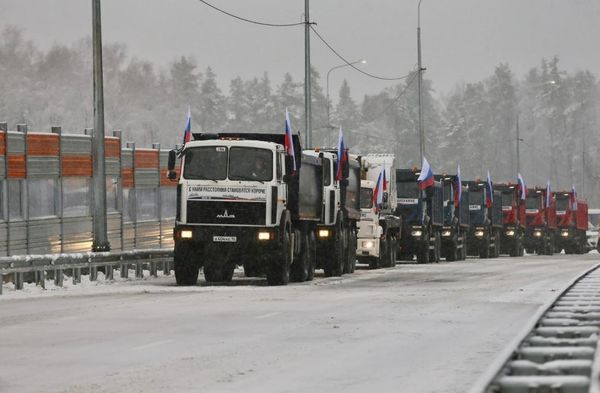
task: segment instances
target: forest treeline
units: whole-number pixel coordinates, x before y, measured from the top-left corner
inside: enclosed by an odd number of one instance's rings
[[[426,139],[426,155],[435,172],[454,172],[460,162],[463,178],[484,177],[489,169],[495,181],[515,180],[516,176],[516,154],[517,126],[520,133],[520,169],[528,185],[544,185],[549,178],[554,189],[569,189],[574,183],[580,195],[590,199],[592,207],[600,206],[599,145],[600,84],[593,73],[587,70],[568,72],[561,68],[558,57],[549,57],[531,68],[525,75],[515,75],[508,64],[500,64],[490,71],[490,76],[481,81],[459,84],[448,94],[434,94],[432,81],[426,79],[424,85],[424,112]],[[237,77],[229,82],[227,91],[220,90],[217,75],[204,58],[202,64],[192,57],[181,55],[164,68],[159,68],[150,62],[129,56],[125,45],[115,43],[104,46],[104,71],[106,128],[123,130],[125,140],[133,140],[144,147],[155,141],[169,147],[181,142],[187,107],[191,106],[194,131],[236,130],[283,131],[284,109],[289,108],[293,129],[303,132],[304,101],[302,80],[295,80],[288,72],[273,82],[268,73],[247,80]],[[55,45],[47,50],[41,50],[17,27],[7,27],[0,33],[0,121],[7,121],[11,129],[18,123],[26,123],[33,131],[47,131],[51,125],[62,125],[65,132],[80,133],[93,125],[91,62],[91,39],[82,39],[71,45]],[[339,91],[332,93],[329,122],[327,116],[327,103],[322,76],[317,69],[312,69],[313,137],[315,145],[335,145],[339,126],[343,126],[346,142],[353,152],[395,152],[400,166],[418,166],[418,123],[416,75],[411,72],[405,80],[374,95],[365,95],[360,102],[354,101],[349,83],[344,80]]]

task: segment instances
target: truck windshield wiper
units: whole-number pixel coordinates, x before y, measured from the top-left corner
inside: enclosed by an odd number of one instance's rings
[[[236,179],[231,179],[231,177],[230,176],[230,180],[239,180],[256,181],[262,183],[260,184],[264,184],[264,182],[265,181],[254,178],[253,178],[249,176],[240,175],[236,175],[235,178]]]
[[[212,181],[216,183],[217,183],[217,180],[209,178],[205,176],[199,175],[195,175],[193,178],[193,180],[207,180]]]

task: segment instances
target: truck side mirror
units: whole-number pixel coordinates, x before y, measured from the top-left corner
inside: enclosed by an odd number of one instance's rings
[[[167,176],[169,180],[176,180],[177,176],[177,175],[175,171],[175,166],[177,155],[177,154],[175,150],[171,150],[169,151],[168,160],[168,172]]]

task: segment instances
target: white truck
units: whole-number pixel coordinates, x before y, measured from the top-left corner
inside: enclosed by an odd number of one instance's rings
[[[369,154],[362,157],[361,186],[361,217],[358,223],[358,236],[356,254],[359,262],[369,264],[369,268],[390,267],[395,266],[398,244],[401,235],[402,223],[401,218],[394,215],[397,204],[395,173],[395,156],[391,154]],[[379,176],[385,170],[387,188],[382,197],[383,202],[380,208],[374,205],[373,195]]]
[[[303,151],[305,155],[322,158],[323,168],[323,208],[321,220],[317,227],[317,268],[322,268],[326,276],[340,276],[346,273],[353,273],[356,265],[357,223],[361,216],[360,205],[360,157],[349,154],[349,159],[344,163],[341,172],[343,178],[337,181],[336,177],[338,162],[337,151],[316,149],[312,151]]]
[[[283,134],[233,133],[194,134],[194,140],[187,143],[181,151],[171,151],[169,157],[169,178],[176,178],[175,165],[177,156],[182,158],[182,166],[177,191],[177,208],[174,232],[174,269],[178,285],[196,285],[200,267],[204,268],[205,279],[211,282],[231,280],[235,266],[243,265],[246,276],[266,275],[269,285],[286,285],[289,280],[298,281],[312,280],[316,264],[316,229],[322,218],[323,202],[323,182],[322,159],[311,154],[302,154],[298,135],[293,135],[296,166],[294,171],[292,156],[285,153]]]

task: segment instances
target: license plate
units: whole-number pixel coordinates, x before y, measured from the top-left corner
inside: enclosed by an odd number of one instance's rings
[[[213,242],[237,242],[237,237],[235,236],[213,236]]]

